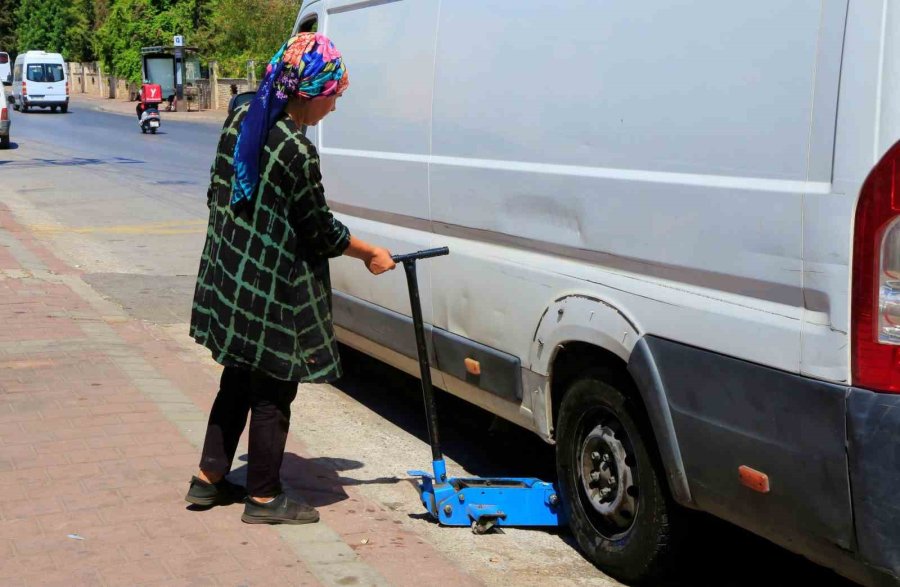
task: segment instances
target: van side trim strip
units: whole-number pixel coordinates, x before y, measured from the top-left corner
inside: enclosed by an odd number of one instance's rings
[[[656,262],[649,259],[640,259],[615,255],[601,251],[593,251],[481,229],[470,228],[438,221],[432,222],[422,218],[331,201],[329,205],[334,212],[377,222],[428,232],[444,236],[500,245],[525,250],[530,250],[599,265],[611,270],[627,271],[639,275],[707,288],[780,304],[793,308],[797,306],[803,295],[802,288],[786,284],[762,281],[746,277],[725,275],[700,269],[683,267]],[[779,309],[778,311],[764,310],[789,319],[798,319],[792,313]],[[755,310],[759,308],[744,304],[736,304]]]
[[[431,155],[363,150],[336,148],[322,146],[319,150],[322,154],[352,157],[399,161],[451,166],[546,174],[602,178],[619,180],[759,191],[810,194],[829,194],[833,188],[831,183],[734,176],[669,172],[540,163]]]
[[[447,331],[425,324],[425,332],[429,355],[434,367],[442,372],[508,401],[518,402],[522,400],[522,361],[517,357]],[[333,291],[333,320],[336,325],[410,358],[416,358],[416,348],[411,319],[405,315],[338,291]],[[480,362],[482,374],[475,376],[468,373],[465,364],[466,357]]]

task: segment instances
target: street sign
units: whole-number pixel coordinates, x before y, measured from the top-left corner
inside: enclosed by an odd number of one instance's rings
[[[173,46],[178,47],[182,47],[184,44],[184,39],[183,35],[175,35],[173,39]]]

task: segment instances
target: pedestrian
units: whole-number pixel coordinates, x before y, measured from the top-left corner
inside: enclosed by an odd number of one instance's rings
[[[228,112],[232,112],[235,108],[235,104],[238,93],[238,88],[236,84],[230,84],[229,88],[230,90],[230,96],[228,107]]]
[[[317,510],[285,496],[279,476],[289,427],[290,407],[300,382],[330,382],[340,376],[341,368],[332,321],[328,258],[346,255],[362,260],[370,273],[379,274],[395,267],[389,251],[357,239],[331,213],[325,201],[317,152],[300,128],[315,125],[333,110],[349,83],[341,54],[324,35],[303,32],[291,38],[274,56],[255,98],[229,115],[220,137],[208,191],[209,223],[195,290],[190,333],[224,368],[209,420],[197,476],[192,477],[186,501],[205,506],[245,501],[242,520],[248,523],[305,523],[318,521]],[[230,472],[238,441],[250,414],[247,490],[224,477]]]
[[[138,120],[140,120],[145,109],[145,106],[143,92],[143,87],[139,92],[138,99],[139,97],[139,101],[136,107],[136,112]]]

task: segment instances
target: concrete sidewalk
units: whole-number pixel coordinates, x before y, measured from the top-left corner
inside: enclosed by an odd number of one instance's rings
[[[71,95],[70,101],[73,106],[86,107],[105,112],[136,117],[135,109],[137,102],[118,99],[110,99],[90,94],[83,94],[77,93]],[[163,108],[160,113],[164,123],[169,120],[188,122],[199,122],[222,125],[228,113],[224,110],[208,110],[184,112],[168,112]]]
[[[188,507],[182,498],[197,464],[204,431],[220,368],[210,361],[200,362],[154,325],[132,319],[89,287],[77,269],[64,264],[18,222],[5,206],[0,206],[0,401],[0,561],[0,585],[418,585],[440,581],[462,586],[479,584],[404,525],[401,515],[365,498],[355,485],[346,485],[338,472],[347,466],[325,455],[313,455],[292,435],[282,473],[289,488],[320,509],[322,522],[306,526],[250,526],[240,523],[241,505],[199,511]],[[406,483],[404,479],[370,479],[356,483]],[[232,474],[242,481],[244,465]]]

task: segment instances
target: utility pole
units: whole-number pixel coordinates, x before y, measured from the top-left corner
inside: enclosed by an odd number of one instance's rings
[[[176,77],[175,81],[176,89],[176,111],[184,111],[187,105],[184,102],[184,37],[181,35],[175,35],[173,40],[175,61]]]

